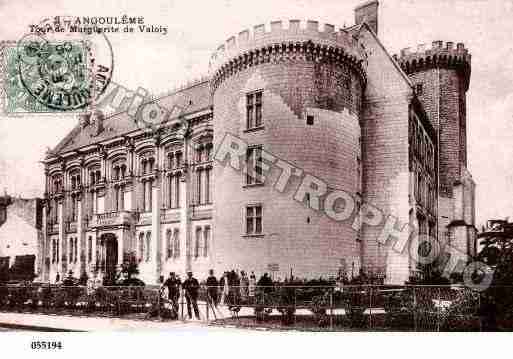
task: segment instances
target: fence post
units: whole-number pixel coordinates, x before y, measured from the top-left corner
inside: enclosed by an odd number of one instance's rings
[[[413,305],[414,327],[414,331],[417,331],[417,308],[416,291],[414,286],[412,287],[413,291]]]
[[[161,302],[161,296],[160,289],[158,289],[157,292],[157,299],[158,315],[158,320],[160,321],[162,320],[161,313],[161,305],[160,300]]]
[[[206,300],[205,304],[206,308],[206,318],[207,324],[209,321],[209,304],[211,301],[210,295],[209,292],[209,287],[207,286],[205,286],[204,289],[206,288],[205,295]]]
[[[372,309],[373,301],[372,303],[373,295],[373,289],[372,285],[370,285],[369,300],[369,329],[372,329],[372,323],[373,325],[372,318]]]
[[[294,315],[294,324],[296,324],[297,319],[296,317],[297,313],[296,315],[297,307],[297,288],[298,287],[294,286],[294,313],[293,311]]]
[[[441,289],[439,286],[438,291],[438,298],[437,315],[437,332],[440,332],[440,319],[441,301]]]
[[[181,296],[180,300],[181,312],[182,321],[186,320],[185,319],[184,314],[184,292],[183,287],[180,291],[181,292],[180,298]]]
[[[330,329],[333,330],[333,287],[331,287],[330,290]]]

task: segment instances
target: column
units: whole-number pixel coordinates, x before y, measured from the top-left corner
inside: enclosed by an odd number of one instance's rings
[[[181,247],[181,252],[185,257],[185,272],[192,270],[191,258],[192,252],[191,228],[190,211],[191,199],[192,201],[191,192],[193,189],[191,169],[192,158],[189,149],[190,145],[187,137],[184,135],[184,159],[185,167],[179,182],[179,188],[180,214],[180,231],[182,235]]]
[[[47,227],[47,198],[43,199],[42,218],[42,239],[40,242],[41,247],[38,252],[39,257],[37,262],[39,266],[38,274],[39,278],[42,282],[46,282],[49,278],[48,273],[45,266],[46,260],[46,254],[48,246],[47,245],[48,237],[47,232],[48,234]]]
[[[59,249],[58,266],[58,270],[60,274],[61,279],[63,279],[67,268],[67,264],[63,258],[67,258],[66,251],[65,240],[66,238],[65,233],[64,210],[63,200],[61,197],[58,202],[58,227]]]
[[[101,171],[102,181],[106,181],[107,175],[106,161],[107,157],[107,151],[102,147],[104,146],[100,146],[99,149],[100,157],[100,161]]]
[[[123,262],[123,258],[125,243],[125,230],[123,227],[120,232],[120,236],[118,239],[118,266],[122,266],[121,265]]]
[[[77,204],[77,227],[78,249],[78,255],[79,261],[80,271],[79,275],[86,271],[87,253],[87,245],[84,231],[83,222],[83,195],[79,194],[77,198],[78,203]]]
[[[151,204],[152,218],[152,251],[151,255],[155,263],[155,280],[157,282],[161,272],[161,249],[162,251],[161,242],[161,218],[160,220],[161,212],[161,182],[162,178],[160,169],[162,168],[161,163],[161,153],[160,138],[154,138],[155,152],[155,169],[154,171],[155,175],[154,180],[148,183],[152,196]]]
[[[91,269],[94,270],[96,269],[97,257],[97,234],[95,233],[92,237],[92,254]]]

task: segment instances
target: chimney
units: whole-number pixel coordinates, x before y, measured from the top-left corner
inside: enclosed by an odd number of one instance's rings
[[[90,123],[92,126],[93,130],[93,134],[94,136],[98,136],[104,129],[104,114],[99,110],[95,110],[91,115],[90,119]]]
[[[355,17],[355,24],[358,25],[364,22],[371,28],[376,35],[378,35],[378,12],[379,2],[376,0],[371,0],[373,1],[368,1],[356,7],[354,11]]]

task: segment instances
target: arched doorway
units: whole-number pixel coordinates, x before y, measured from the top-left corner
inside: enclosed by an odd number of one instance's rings
[[[104,282],[112,285],[115,280],[118,261],[118,242],[116,236],[112,233],[108,233],[101,236],[101,241],[102,251],[104,254],[103,262],[104,266]]]

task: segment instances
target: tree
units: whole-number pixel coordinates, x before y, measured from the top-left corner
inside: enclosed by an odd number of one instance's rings
[[[477,258],[494,269],[494,275],[491,286],[488,290],[488,294],[492,297],[497,306],[497,313],[507,318],[513,314],[513,223],[510,223],[506,220],[492,220],[488,222],[488,227],[479,234],[478,238],[480,238],[483,247]]]
[[[135,253],[136,252],[125,252],[123,256],[123,261],[121,265],[121,273],[125,279],[124,282],[130,283],[132,280],[133,276],[135,276],[139,274],[137,257]]]

